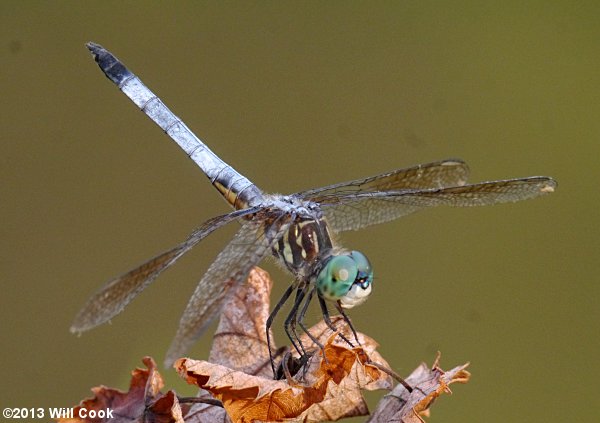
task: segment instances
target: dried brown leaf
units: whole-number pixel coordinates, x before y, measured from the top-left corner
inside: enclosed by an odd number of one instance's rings
[[[420,416],[429,416],[429,408],[437,397],[444,393],[451,393],[449,385],[456,382],[461,383],[467,383],[471,374],[465,369],[469,363],[454,368],[448,371],[444,371],[438,366],[439,354],[430,370],[424,362],[418,366],[406,380],[413,388],[413,392],[409,392],[402,385],[398,385],[380,401],[376,410],[368,421],[373,422],[387,422],[420,423],[425,422]]]
[[[309,330],[325,348],[327,360],[323,361],[321,350],[305,334],[301,340],[308,350],[317,351],[304,365],[294,380],[273,381],[270,364],[265,329],[266,321],[269,315],[269,296],[272,283],[267,272],[255,267],[250,274],[247,282],[226,302],[214,341],[209,361],[181,360],[176,363],[176,368],[187,381],[209,391],[213,396],[221,401],[233,421],[280,421],[284,419],[301,419],[305,421],[335,420],[343,417],[368,414],[368,410],[360,389],[391,389],[390,377],[368,363],[370,359],[387,367],[387,362],[376,352],[377,343],[367,336],[358,334],[361,347],[352,349],[322,321]],[[202,404],[193,406],[186,418],[193,415],[193,421],[200,421],[210,413],[216,413],[221,418],[222,410]],[[347,339],[352,335],[344,321],[334,317],[333,321]]]
[[[366,357],[360,358],[364,364],[371,363],[376,363],[385,368],[390,368],[388,363],[377,350],[379,344],[372,338],[358,331],[357,336],[360,347],[353,350],[358,354],[366,354]],[[330,341],[335,345],[348,348],[348,344],[339,335],[332,338],[333,332],[324,321],[321,321],[308,330],[321,344],[325,344]],[[380,377],[362,385],[362,389],[371,390],[377,390],[381,389],[390,390],[393,386],[391,377],[384,374]],[[330,319],[333,325],[343,337],[356,344],[352,331],[341,316],[335,316]],[[315,350],[319,348],[317,347],[307,334],[303,334],[300,338],[303,345],[309,350]],[[297,357],[299,355],[293,354]]]
[[[212,363],[219,364],[251,375],[272,376],[265,328],[269,313],[272,280],[267,272],[255,266],[251,271],[247,280],[228,300],[220,317],[219,325],[215,333],[208,361]]]
[[[219,325],[213,337],[213,341],[208,361],[232,369],[251,375],[262,376],[268,378],[272,376],[268,351],[265,327],[269,312],[269,302],[272,285],[272,280],[267,272],[255,266],[251,271],[246,282],[230,297],[224,307],[219,321]],[[186,422],[229,422],[230,420],[224,408],[206,404],[199,403],[192,405],[185,417]],[[201,389],[197,398],[208,399],[214,398],[210,393]]]
[[[327,420],[337,420],[343,417],[366,415],[368,411],[360,390],[380,378],[388,378],[381,371],[365,362],[367,356],[362,348],[349,349],[332,343],[333,335],[323,349],[328,359],[323,361],[321,351],[314,355],[300,372],[305,374],[302,380],[275,380],[251,375],[205,361],[182,359],[177,362],[176,366],[181,376],[189,383],[195,384],[208,391],[216,398],[221,400],[230,418],[235,422],[282,421],[291,419],[312,422]]]
[[[206,403],[196,403],[191,406],[189,410],[184,416],[184,421],[187,423],[203,423],[207,422],[214,423],[220,422],[223,423],[227,423],[231,422],[225,410],[222,406],[217,406]],[[208,392],[201,389],[197,398],[203,400],[214,400],[213,396]]]
[[[129,390],[125,392],[103,386],[92,388],[95,397],[82,400],[78,406],[74,408],[73,418],[58,419],[57,421],[64,423],[87,422],[99,422],[103,419],[79,418],[79,410],[84,409],[88,411],[93,410],[112,410],[113,418],[109,421],[116,422],[137,422],[168,423],[183,423],[182,411],[176,395],[171,391],[163,395],[160,391],[164,385],[162,378],[156,368],[156,364],[152,358],[144,356],[143,361],[147,369],[136,368],[132,373]]]

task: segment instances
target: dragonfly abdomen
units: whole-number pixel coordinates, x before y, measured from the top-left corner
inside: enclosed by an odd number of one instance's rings
[[[258,205],[263,200],[263,194],[252,182],[242,175],[221,159],[204,144],[151,90],[147,88],[141,80],[111,53],[95,43],[88,43],[87,46],[93,54],[97,63],[106,76],[143,112],[163,130],[202,170],[216,188],[234,208],[241,209]]]
[[[237,210],[259,205],[264,199],[263,195],[259,188],[245,177],[236,171],[230,166],[225,164],[211,179],[212,184],[223,196],[227,202]]]

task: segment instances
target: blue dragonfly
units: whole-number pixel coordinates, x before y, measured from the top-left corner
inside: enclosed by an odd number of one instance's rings
[[[345,311],[364,302],[371,292],[373,284],[373,269],[367,257],[361,252],[344,248],[337,244],[333,235],[338,232],[361,229],[371,225],[387,222],[426,208],[444,205],[453,207],[480,206],[531,199],[554,191],[556,183],[551,177],[538,176],[467,184],[468,170],[466,163],[458,159],[444,160],[287,195],[267,194],[216,155],[152,92],[116,57],[98,44],[90,42],[87,46],[104,74],[175,142],[201,169],[213,185],[233,208],[232,212],[209,219],[191,233],[186,240],[128,272],[110,281],[91,296],[74,320],[71,331],[79,334],[108,321],[116,315],[160,274],[212,232],[234,221],[242,225],[231,241],[217,256],[199,282],[182,315],[177,332],[164,360],[167,365],[185,353],[220,312],[225,301],[246,279],[251,269],[270,254],[293,275],[293,281],[273,310],[267,322],[267,338],[275,315],[295,292],[293,303],[283,327],[299,354],[305,353],[296,331],[297,324],[310,336],[303,323],[304,314],[315,296],[326,321],[330,323],[328,304],[332,304],[350,325]]]

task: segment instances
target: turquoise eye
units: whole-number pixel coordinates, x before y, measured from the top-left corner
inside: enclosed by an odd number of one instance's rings
[[[370,263],[366,256],[362,253],[357,251],[352,251],[351,256],[354,260],[358,269],[358,274],[356,279],[356,283],[360,284],[363,289],[365,289],[371,284],[373,277],[373,271]]]
[[[356,278],[353,284],[347,292],[339,300],[340,304],[343,308],[348,309],[361,304],[366,301],[372,290],[373,272],[371,265],[365,255],[357,251],[352,251],[350,254],[356,265],[358,270]]]
[[[316,285],[320,295],[326,299],[336,301],[345,295],[350,289],[358,276],[359,270],[355,259],[349,255],[341,255],[332,257],[319,274],[317,278]]]
[[[373,271],[370,263],[365,255],[357,251],[352,251],[347,255],[341,255],[332,257],[319,274],[316,281],[316,285],[320,296],[326,299],[334,301],[339,301],[343,308],[351,308],[364,302],[370,294],[372,289]]]

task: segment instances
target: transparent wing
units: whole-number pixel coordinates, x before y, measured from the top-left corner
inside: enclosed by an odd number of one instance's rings
[[[469,174],[468,164],[459,159],[448,159],[398,170],[362,179],[344,182],[320,188],[305,191],[295,194],[302,198],[320,203],[326,198],[336,195],[376,191],[391,191],[409,189],[415,189],[438,188],[465,185]]]
[[[474,184],[453,187],[407,190],[356,193],[344,195],[334,194],[320,197],[321,206],[330,224],[336,231],[355,230],[371,225],[393,220],[424,208],[444,205],[456,207],[482,206],[508,202],[514,202],[533,198],[548,193],[553,192],[557,184],[552,178],[539,176],[526,178],[485,182]]]
[[[88,330],[106,322],[119,313],[144,289],[164,270],[171,266],[183,255],[190,250],[199,242],[216,229],[242,216],[256,212],[256,208],[250,208],[215,217],[207,221],[191,233],[187,240],[173,248],[149,260],[138,267],[110,281],[89,298],[87,302],[77,315],[69,331],[78,333]]]
[[[174,361],[182,356],[202,334],[210,323],[220,312],[225,299],[230,292],[235,292],[236,287],[245,281],[252,267],[259,263],[270,251],[289,227],[293,218],[288,215],[283,215],[265,230],[262,219],[246,222],[225,249],[220,253],[199,282],[181,318],[178,330],[165,358],[165,366],[171,366]]]

